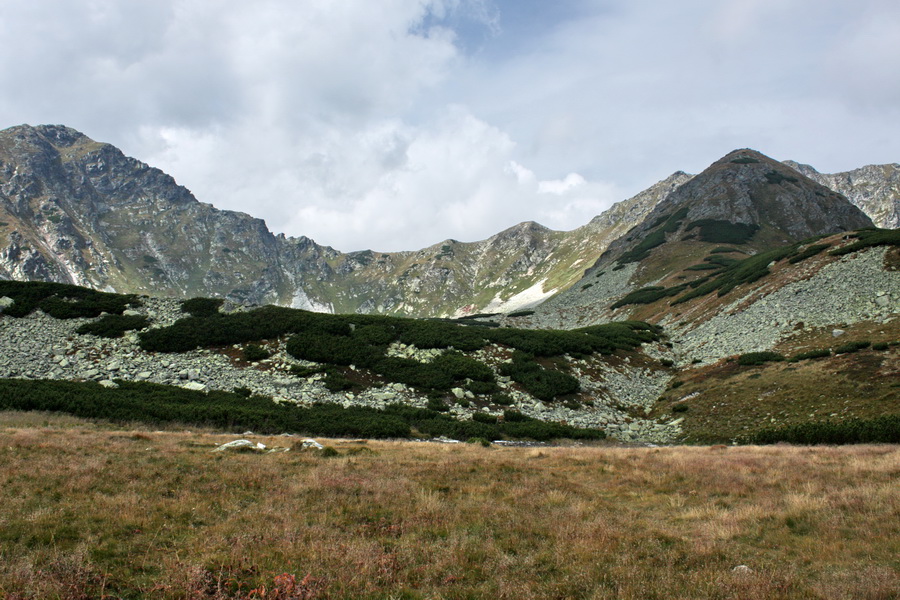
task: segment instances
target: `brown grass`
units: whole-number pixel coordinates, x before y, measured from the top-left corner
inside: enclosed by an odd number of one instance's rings
[[[216,444],[233,438],[207,433],[133,432],[80,427],[3,426],[11,421],[0,413],[0,598],[30,598],[388,598],[789,599],[897,598],[900,580],[900,450],[896,447],[689,447],[649,449],[596,447],[500,448],[396,442],[329,442],[342,456],[327,459],[312,451],[259,454],[210,453]],[[291,446],[292,439],[259,438],[269,446]]]

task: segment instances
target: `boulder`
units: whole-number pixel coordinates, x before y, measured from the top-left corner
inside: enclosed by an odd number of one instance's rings
[[[241,439],[223,444],[211,451],[216,452],[231,450],[265,451],[266,447],[263,443],[257,443],[244,439]]]

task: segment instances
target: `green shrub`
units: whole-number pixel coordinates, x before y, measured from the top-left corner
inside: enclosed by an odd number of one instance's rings
[[[854,341],[843,344],[834,349],[835,355],[840,354],[853,353],[871,346],[871,342],[867,341]]]
[[[660,217],[651,225],[649,233],[645,236],[643,240],[632,249],[622,255],[617,261],[619,268],[627,263],[638,262],[649,256],[650,251],[666,241],[666,234],[673,233],[677,231],[682,221],[687,216],[688,210],[686,206],[672,214]]]
[[[715,291],[720,297],[725,295],[740,284],[751,283],[766,276],[770,273],[768,265],[792,255],[796,250],[796,244],[776,249],[746,258],[728,266],[722,271],[686,294],[674,300],[671,305],[676,305],[690,300],[694,298],[707,295]]]
[[[689,406],[687,404],[683,403],[679,403],[672,406],[672,412],[675,413],[683,413],[688,411],[689,410]]]
[[[795,177],[791,176],[787,176],[777,171],[772,170],[766,173],[765,177],[769,184],[780,184],[785,182],[794,183],[800,181]]]
[[[146,317],[138,315],[114,315],[105,315],[95,322],[84,324],[76,330],[76,333],[83,335],[88,334],[108,338],[120,338],[128,331],[143,329],[149,326],[149,321]]]
[[[500,393],[492,395],[491,402],[496,405],[503,406],[510,406],[514,404],[512,397],[507,394]]]
[[[223,299],[219,299],[198,297],[182,301],[181,306],[182,312],[198,317],[202,317],[211,316],[217,314],[224,301]]]
[[[38,309],[55,318],[62,319],[99,317],[102,313],[119,315],[130,306],[139,306],[140,303],[136,295],[124,295],[102,292],[72,285],[47,282],[25,282],[0,280],[0,297],[9,297],[15,302],[3,311],[4,315],[17,318],[23,317]]]
[[[837,422],[828,421],[822,422],[811,422],[777,428],[768,428],[751,435],[748,442],[758,444],[769,444],[783,442],[798,444],[836,444],[881,443],[895,444],[900,443],[900,415],[890,415],[867,419],[853,419]]]
[[[690,223],[687,228],[688,232],[698,227],[700,240],[704,242],[715,243],[743,244],[750,240],[759,229],[759,226],[754,224],[734,223],[722,220],[706,219],[702,219]]]
[[[677,295],[687,288],[686,283],[672,288],[667,288],[659,286],[651,286],[639,289],[631,292],[610,306],[612,309],[631,304],[648,304],[666,297]]]
[[[692,265],[684,269],[686,271],[698,271],[713,270],[717,270],[722,268],[722,266],[717,264],[703,263],[699,264]]]
[[[532,315],[536,312],[533,310],[523,310],[519,311],[516,311],[508,314],[507,316],[515,318],[516,317],[523,317]]]
[[[518,411],[512,410],[504,410],[503,415],[503,421],[508,423],[517,422],[525,422],[534,420],[533,418],[526,415]]]
[[[428,398],[426,409],[438,412],[449,412],[450,408],[443,399],[437,398]]]
[[[830,248],[831,244],[815,244],[809,246],[799,253],[788,260],[789,264],[796,264],[820,253],[826,249]]]
[[[494,416],[487,413],[476,412],[472,414],[472,419],[476,422],[490,424],[496,424],[498,421],[497,417]]]
[[[582,291],[586,290],[593,286],[592,282],[587,284],[583,285],[581,289],[582,289]]]
[[[729,162],[736,164],[750,164],[759,163],[760,161],[754,158],[750,157],[739,157],[734,159]]]
[[[491,447],[491,442],[487,439],[478,437],[468,438],[467,443],[472,444],[477,444],[483,447]]]
[[[872,350],[883,351],[889,349],[890,345],[889,343],[885,342],[880,342],[872,345]]]
[[[471,381],[466,384],[465,388],[474,394],[479,395],[493,394],[499,390],[498,385],[493,381]]]
[[[770,351],[764,351],[762,352],[756,352],[746,353],[739,356],[737,362],[739,365],[750,366],[760,365],[769,362],[785,361],[785,357],[781,354]]]
[[[269,358],[271,355],[269,351],[259,345],[253,344],[249,344],[244,347],[242,352],[245,360],[249,362],[257,362]]]
[[[323,382],[327,390],[333,393],[335,393],[352,389],[354,386],[353,382],[347,378],[345,374],[336,369],[330,369],[326,371],[326,375]]]
[[[575,393],[581,389],[578,380],[571,375],[557,371],[546,369],[533,360],[532,356],[520,351],[514,351],[512,363],[506,363],[502,365],[500,370],[501,374],[508,376],[521,385],[533,396],[542,400],[549,401],[559,396]]]
[[[859,241],[857,241],[841,248],[838,248],[829,252],[830,255],[839,256],[870,247],[885,245],[896,246],[900,246],[900,229],[877,229],[873,228],[858,231],[851,235]]]
[[[803,360],[822,358],[831,356],[831,351],[828,349],[815,349],[813,350],[807,351],[799,353],[790,358],[790,362],[797,362]]]
[[[670,367],[674,366],[674,361],[670,359],[660,359],[660,363],[664,366],[666,367]]]

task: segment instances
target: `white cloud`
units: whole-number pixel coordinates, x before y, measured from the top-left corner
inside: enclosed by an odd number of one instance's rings
[[[160,0],[136,3],[125,0],[14,0],[0,4],[0,74],[6,84],[0,99],[0,126],[28,123],[66,123],[168,172],[206,202],[264,217],[272,230],[310,237],[341,249],[413,249],[448,238],[478,240],[525,219],[566,230],[584,223],[607,207],[679,169],[696,172],[734,148],[751,146],[779,158],[795,158],[826,171],[900,160],[900,61],[900,4],[892,0],[821,0],[684,0],[676,4],[649,0],[547,3],[536,0],[306,0],[300,3],[283,0]]]

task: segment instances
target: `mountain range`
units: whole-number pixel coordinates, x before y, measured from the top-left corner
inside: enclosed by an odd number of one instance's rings
[[[65,126],[22,126],[0,131],[0,278],[64,282],[110,291],[178,297],[209,296],[250,304],[271,303],[325,312],[390,314],[414,316],[456,316],[530,308],[574,286],[605,251],[627,246],[669,204],[677,191],[692,189],[703,197],[716,194],[717,183],[697,183],[697,178],[679,171],[570,232],[554,231],[533,222],[521,223],[478,243],[448,240],[420,250],[386,253],[367,251],[344,253],[304,237],[294,238],[272,233],[262,220],[200,202],[168,175]],[[873,166],[828,176],[798,163],[779,164],[753,151],[739,151],[785,178],[820,183],[816,193],[826,200],[846,197],[881,227],[900,227],[900,164]],[[833,214],[806,215],[809,197],[781,209],[778,227],[766,226],[757,238],[759,245],[798,239],[810,232],[828,232],[824,224]],[[760,219],[746,205],[721,204],[691,211],[691,219],[732,219],[752,226]],[[858,212],[846,229],[867,224]],[[770,199],[774,206],[792,194]]]
[[[898,165],[873,166],[829,176],[797,163],[776,161],[752,149],[734,150],[695,176],[679,172],[568,233],[525,222],[478,243],[445,242],[419,251],[342,253],[309,240],[272,234],[261,220],[201,203],[169,176],[66,127],[21,126],[0,133],[0,279],[58,282],[145,296],[92,296],[86,289],[0,281],[0,378],[72,380],[110,388],[151,383],[201,392],[246,393],[297,406],[338,405],[393,410],[399,405],[426,409],[429,423],[447,411],[465,427],[522,418],[599,429],[619,440],[652,442],[756,440],[782,427],[814,427],[817,436],[829,434],[826,424],[896,417],[900,387],[900,234],[897,227]],[[434,320],[402,319],[358,313],[454,317]],[[248,306],[263,303],[290,305],[307,311]],[[179,301],[192,296],[219,298]]]

